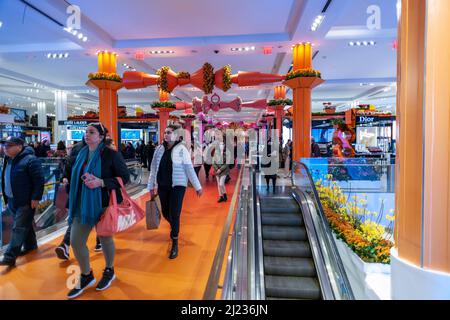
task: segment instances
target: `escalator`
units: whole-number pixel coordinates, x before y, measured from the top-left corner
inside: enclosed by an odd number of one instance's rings
[[[354,300],[352,289],[335,243],[331,228],[323,211],[317,191],[309,171],[304,164],[294,162],[292,183],[292,187],[277,187],[275,194],[257,184],[261,177],[253,165],[246,165],[243,175],[243,179],[230,246],[222,294],[222,298],[228,300],[289,300]]]
[[[321,289],[306,230],[299,205],[292,196],[292,190],[289,188],[274,195],[260,195],[261,219],[262,230],[264,270],[266,299],[312,299],[317,300],[322,298]]]

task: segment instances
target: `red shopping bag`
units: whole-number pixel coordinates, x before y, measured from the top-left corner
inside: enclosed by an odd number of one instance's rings
[[[123,197],[123,201],[121,204],[117,204],[116,190],[112,190],[110,196],[110,203],[96,226],[97,234],[100,236],[111,236],[116,233],[124,231],[130,228],[145,217],[145,210],[140,207],[137,203],[130,198],[126,191],[121,178],[117,176],[117,179],[121,187],[121,192]]]

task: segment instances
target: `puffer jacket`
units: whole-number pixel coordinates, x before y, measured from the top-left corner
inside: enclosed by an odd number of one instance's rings
[[[194,170],[190,154],[184,143],[178,143],[173,148],[172,153],[172,162],[173,166],[172,177],[172,187],[179,186],[187,187],[189,180],[197,192],[202,189],[201,185]],[[157,184],[157,176],[161,160],[165,151],[164,143],[156,148],[151,165],[151,169],[147,188],[149,191],[156,188]]]
[[[29,205],[31,204],[31,200],[41,200],[44,192],[44,175],[41,162],[35,155],[34,151],[31,147],[27,146],[13,159],[8,158],[10,157],[5,157],[2,174],[2,180],[1,182],[2,190],[5,190],[5,171],[7,163],[11,161],[11,184],[14,201],[15,206],[19,207]],[[4,191],[3,196],[5,203],[9,202]]]

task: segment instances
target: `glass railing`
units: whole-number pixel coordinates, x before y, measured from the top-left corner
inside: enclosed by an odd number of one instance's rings
[[[384,237],[393,242],[393,233],[395,217],[395,165],[383,163],[373,159],[331,159],[302,159],[301,161],[308,169],[322,199],[326,199],[327,203],[346,209],[348,213],[363,223],[372,221],[384,227],[386,233]]]
[[[226,269],[221,297],[222,300],[245,300],[249,299],[250,292],[249,283],[250,279],[248,256],[248,234],[247,229],[248,221],[248,214],[251,209],[251,187],[250,166],[246,165],[243,169],[242,180],[239,192],[239,198],[234,215],[234,224],[232,227],[232,234],[228,254]]]
[[[66,162],[64,158],[40,158],[44,175],[44,191],[42,199],[35,211],[34,226],[38,239],[55,230],[64,225],[68,213],[66,208],[67,194],[64,187],[59,183],[63,174]],[[1,219],[0,220],[0,252],[8,245],[11,237],[11,233],[13,222],[13,217],[7,208],[2,196],[0,202]],[[0,188],[0,195],[2,191]]]
[[[66,207],[68,199],[66,187],[60,183],[65,168],[66,162],[66,158],[40,158],[45,179],[44,191],[43,196],[35,212],[34,225],[38,240],[53,232],[65,227],[67,223],[68,211]],[[13,218],[3,200],[1,186],[0,187],[0,194],[1,198],[0,203],[0,253],[4,250],[10,241],[13,222]],[[133,190],[141,186],[143,179],[143,171],[141,166],[138,161],[127,161],[127,166],[130,173],[130,181],[126,186],[128,191]],[[0,157],[0,174],[3,167],[3,159]]]

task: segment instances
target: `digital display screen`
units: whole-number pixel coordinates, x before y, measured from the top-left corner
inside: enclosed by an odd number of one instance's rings
[[[10,113],[14,115],[14,120],[17,121],[24,121],[26,117],[26,110],[10,108]]]
[[[121,132],[121,140],[141,140],[141,134],[142,130],[124,129],[122,129]]]
[[[70,140],[81,141],[85,133],[85,130],[69,130],[70,135],[69,136]]]
[[[311,134],[312,132],[312,136],[315,140],[315,142],[320,143],[327,143],[332,141],[333,134],[335,129],[331,128],[315,128],[317,129],[312,129]]]

